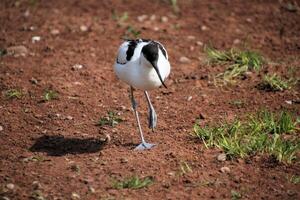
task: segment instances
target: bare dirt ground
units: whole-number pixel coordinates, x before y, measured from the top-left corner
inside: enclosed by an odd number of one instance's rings
[[[300,115],[299,102],[299,84],[292,90],[281,92],[268,92],[259,90],[255,87],[260,80],[262,74],[270,71],[285,75],[290,67],[300,77],[300,10],[290,8],[288,3],[300,6],[300,1],[257,0],[253,1],[229,0],[212,1],[206,0],[179,1],[180,14],[175,15],[168,1],[140,1],[118,0],[105,1],[89,0],[83,1],[73,0],[54,1],[38,0],[22,0],[18,1],[0,0],[0,48],[5,50],[9,47],[22,45],[28,49],[25,56],[4,55],[0,57],[0,124],[2,129],[0,133],[0,198],[5,199],[171,199],[300,199],[300,186],[289,181],[289,177],[300,175],[300,162],[289,165],[273,163],[263,156],[258,156],[247,161],[240,159],[220,162],[215,158],[221,151],[217,149],[206,149],[203,144],[190,136],[196,119],[202,117],[201,124],[223,120],[231,120],[236,116],[240,116],[265,108],[275,111],[285,109]],[[113,71],[113,65],[118,47],[122,41],[128,24],[141,31],[139,37],[155,39],[161,41],[167,49],[172,67],[171,75],[167,81],[168,89],[160,88],[150,93],[158,115],[158,127],[154,133],[147,129],[147,106],[142,92],[136,92],[146,139],[159,145],[148,151],[139,152],[132,149],[139,143],[139,137],[128,97],[128,86],[117,79]],[[244,80],[238,80],[238,84],[220,87],[213,84],[211,77],[224,70],[224,66],[210,66],[206,64],[202,44],[211,44],[221,50],[244,45],[259,52],[270,61],[259,74],[252,74]],[[120,180],[133,175],[141,177],[153,176],[154,182],[151,186],[137,190],[129,189],[116,189],[112,187],[113,180]],[[116,111],[124,121],[113,127],[107,126],[103,128],[95,125],[101,116],[106,116],[108,111]],[[20,89],[23,94],[21,98],[7,99],[4,93],[10,89]],[[47,102],[41,100],[44,92],[51,89],[58,93],[58,98]],[[113,15],[121,16],[124,12],[128,12],[128,19],[124,20],[125,26],[119,26]],[[181,163],[188,163],[192,170],[184,174],[180,173]],[[234,100],[241,100],[246,104],[240,108],[230,103]],[[220,168],[224,166],[230,167],[230,173],[221,173]],[[149,16],[142,23],[137,18],[142,15]],[[188,57],[189,61],[179,62],[182,56]],[[82,69],[71,69],[76,64],[82,65]],[[41,41],[32,41],[33,36],[39,36]],[[237,190],[242,197],[231,194]],[[288,105],[286,101],[298,102]],[[108,134],[111,141],[104,140]]]

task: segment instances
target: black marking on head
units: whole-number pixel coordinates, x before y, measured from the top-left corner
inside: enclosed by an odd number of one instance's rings
[[[142,52],[144,56],[152,65],[157,63],[158,57],[158,45],[155,43],[152,42],[146,45],[142,48]]]
[[[155,70],[163,86],[167,88],[165,84],[164,85],[164,81],[161,76],[159,69],[157,65],[158,57],[159,46],[154,42],[150,42],[150,43],[146,45],[142,48],[142,52],[145,58],[150,62],[152,66]]]
[[[134,54],[135,49],[138,43],[136,40],[129,40],[129,43],[128,48],[126,52],[126,60],[129,61],[132,57]]]

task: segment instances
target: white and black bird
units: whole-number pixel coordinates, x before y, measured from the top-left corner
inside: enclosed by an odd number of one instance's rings
[[[137,109],[137,104],[134,98],[133,91],[135,89],[143,90],[149,107],[149,128],[154,129],[157,123],[157,116],[149,96],[148,91],[159,87],[162,85],[166,87],[164,81],[168,76],[170,72],[170,64],[168,60],[168,55],[166,50],[161,43],[153,40],[139,39],[136,40],[127,40],[121,44],[118,53],[114,68],[117,77],[129,85],[130,85],[130,97],[132,105],[138,126],[139,132],[141,137],[142,143],[135,148],[137,150],[141,150],[148,149],[152,148],[155,144],[151,144],[146,142],[144,138],[138,114]]]

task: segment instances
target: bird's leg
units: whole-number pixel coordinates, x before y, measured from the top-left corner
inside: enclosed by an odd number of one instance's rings
[[[138,145],[135,149],[136,150],[143,150],[152,148],[152,147],[156,145],[154,144],[146,143],[145,139],[144,138],[140,122],[137,110],[137,104],[134,98],[133,92],[133,88],[131,86],[130,91],[130,97],[132,105],[138,126],[139,132],[141,137],[142,143]]]
[[[149,116],[148,118],[149,122],[148,126],[149,124],[149,128],[151,128],[153,132],[157,124],[157,116],[153,106],[150,100],[150,98],[147,91],[146,91],[144,92],[148,103],[149,111]]]

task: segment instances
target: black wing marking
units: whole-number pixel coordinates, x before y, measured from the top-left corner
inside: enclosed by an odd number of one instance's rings
[[[126,56],[126,60],[129,61],[130,61],[132,57],[134,54],[135,49],[138,43],[139,42],[135,40],[131,40],[130,42],[129,40],[128,50],[127,48]]]

